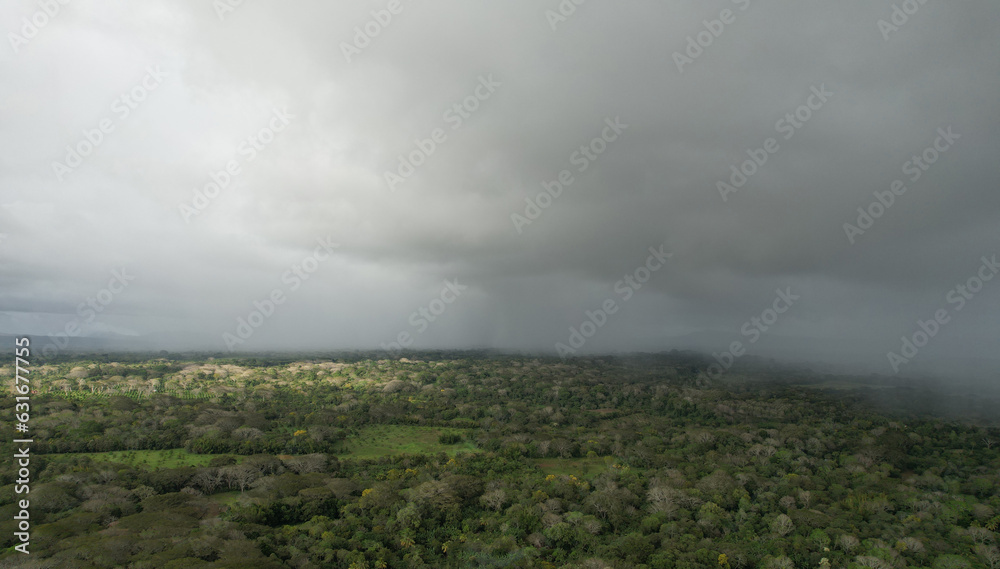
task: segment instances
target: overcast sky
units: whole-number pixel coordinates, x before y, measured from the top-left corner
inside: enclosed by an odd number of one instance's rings
[[[184,339],[210,350],[237,348],[375,348],[404,336],[413,348],[486,347],[553,352],[589,319],[598,322],[576,353],[671,349],[693,338],[741,341],[748,350],[803,338],[835,360],[850,349],[892,373],[889,356],[941,309],[946,321],[901,371],[912,371],[940,356],[993,357],[1000,346],[1000,278],[957,300],[953,289],[979,274],[993,276],[987,260],[1000,253],[1000,5],[991,0],[930,3],[850,0],[834,3],[749,0],[584,2],[550,0],[345,2],[247,0],[233,10],[222,1],[52,1],[51,17],[33,0],[10,0],[0,10],[0,226],[0,333],[43,333],[157,335],[168,350]],[[566,169],[564,189],[535,212],[528,204]],[[781,289],[799,297],[782,314],[767,314]],[[269,315],[253,316],[255,300],[264,312],[273,293],[282,301]],[[879,216],[859,226],[859,207]],[[772,320],[766,331],[749,321],[754,316]],[[639,288],[622,281],[626,275],[648,280]],[[240,317],[260,325],[240,331]],[[651,247],[670,259],[649,260]],[[230,183],[214,193],[213,177]],[[594,312],[613,302],[613,315]],[[434,319],[410,315],[423,307]]]

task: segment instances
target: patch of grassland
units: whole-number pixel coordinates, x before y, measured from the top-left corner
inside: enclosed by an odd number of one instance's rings
[[[587,458],[552,458],[530,459],[530,462],[546,474],[560,475],[573,475],[579,478],[588,478],[596,475],[612,467],[615,463],[612,457],[589,457]]]
[[[111,462],[125,464],[132,467],[148,469],[173,468],[188,466],[207,466],[212,459],[221,455],[194,454],[182,449],[171,449],[167,450],[146,450],[55,454],[45,455],[50,458],[87,456],[96,461]],[[243,460],[247,457],[233,456],[238,462]]]
[[[232,491],[216,493],[208,496],[208,498],[222,505],[231,506],[237,504],[241,496],[241,492],[237,490],[238,491]]]
[[[393,425],[376,425],[362,429],[358,436],[351,436],[346,439],[347,453],[343,458],[373,458],[389,455],[431,453],[443,452],[452,455],[459,451],[478,452],[477,446],[467,439],[471,431],[454,428],[447,428]],[[464,437],[461,442],[449,445],[441,444],[438,439],[443,434],[456,434]]]
[[[364,428],[358,436],[349,437],[346,441],[347,453],[339,455],[344,458],[374,458],[402,454],[430,454],[442,452],[452,455],[460,451],[469,452],[479,452],[478,448],[467,438],[472,431],[462,429],[412,426],[378,425]],[[86,456],[97,461],[120,463],[137,468],[149,469],[174,468],[189,466],[207,466],[213,458],[226,455],[198,454],[189,453],[184,449],[148,450],[53,454],[46,456],[57,460],[61,457],[77,457]],[[462,437],[463,441],[453,444],[440,444],[439,437],[443,434],[456,434]],[[248,457],[234,455],[238,463]]]

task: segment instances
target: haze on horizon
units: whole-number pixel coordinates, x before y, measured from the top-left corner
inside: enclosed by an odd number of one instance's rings
[[[0,333],[47,335],[142,337],[160,349],[242,350],[374,349],[405,336],[413,349],[481,347],[551,353],[592,322],[579,354],[697,348],[721,353],[740,340],[748,353],[856,364],[891,375],[889,352],[902,352],[902,337],[932,335],[899,373],[976,368],[995,379],[1000,326],[1000,283],[991,260],[1000,254],[1000,108],[1000,4],[984,0],[953,4],[892,1],[781,5],[753,0],[608,3],[515,0],[489,6],[453,0],[333,3],[248,1],[233,9],[195,0],[69,1],[48,18],[34,1],[14,0],[0,6],[0,179]],[[240,319],[260,322],[242,336]],[[94,147],[76,162],[70,149]]]

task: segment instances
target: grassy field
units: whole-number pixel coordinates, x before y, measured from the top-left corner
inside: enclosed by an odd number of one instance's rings
[[[120,463],[135,467],[140,467],[148,469],[167,468],[174,468],[186,466],[206,466],[213,458],[224,455],[214,455],[194,454],[182,449],[171,449],[169,450],[151,450],[119,451],[88,453],[58,454],[46,455],[50,458],[80,456],[87,456],[94,460]],[[246,458],[239,456],[233,456],[238,462]]]
[[[614,461],[611,457],[593,457],[591,458],[575,458],[569,459],[555,458],[529,459],[532,463],[546,474],[563,475],[574,475],[580,478],[588,478],[602,472],[611,467]]]
[[[364,428],[358,436],[348,437],[346,441],[348,453],[340,456],[344,458],[371,458],[389,455],[445,452],[451,455],[459,451],[478,452],[477,448],[471,441],[465,440],[455,444],[445,445],[438,442],[439,436],[443,434],[458,434],[465,439],[470,433],[462,429],[391,425],[379,425]]]
[[[236,504],[241,496],[241,491],[230,491],[228,492],[224,492],[213,494],[207,497],[220,504],[231,506]]]
[[[450,455],[460,451],[479,452],[474,444],[465,439],[469,433],[462,429],[388,425],[365,427],[358,436],[350,437],[346,440],[347,453],[338,455],[342,458],[373,458],[407,453],[412,454],[445,452]],[[224,455],[194,454],[182,449],[148,450],[61,454],[47,455],[55,460],[61,457],[86,456],[98,461],[113,462],[146,469],[173,468],[188,466],[206,466],[213,458]],[[463,439],[460,443],[448,445],[438,442],[439,435],[446,434],[459,434]],[[244,456],[233,455],[238,462],[244,460]]]

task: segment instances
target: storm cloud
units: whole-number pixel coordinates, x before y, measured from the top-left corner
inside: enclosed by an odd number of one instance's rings
[[[0,6],[0,28],[7,37],[0,60],[0,333],[55,334],[77,321],[82,335],[147,335],[164,348],[199,347],[208,350],[374,348],[404,339],[412,348],[475,347],[553,352],[590,321],[577,354],[696,346],[721,352],[736,340],[753,353],[862,361],[891,374],[888,356],[944,309],[949,319],[902,369],[911,372],[947,358],[992,358],[1000,338],[1000,281],[980,267],[1000,252],[1000,106],[1000,4],[987,0],[776,3],[754,0],[631,2],[400,0],[367,2],[163,1],[15,1]],[[778,290],[800,297],[787,310],[770,315]],[[135,278],[102,294],[122,269]],[[672,256],[646,265],[657,246]]]

